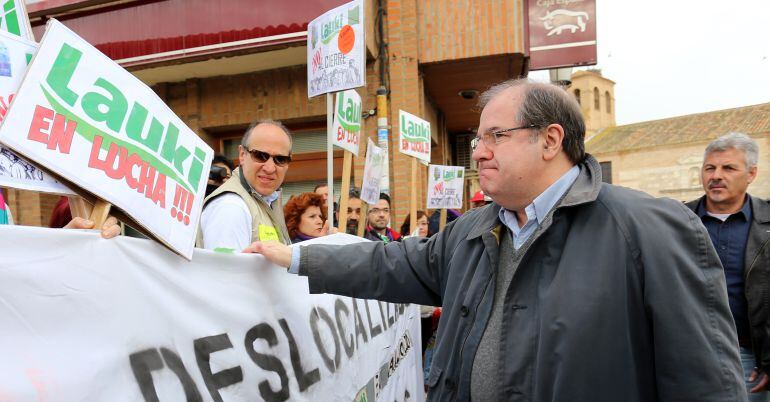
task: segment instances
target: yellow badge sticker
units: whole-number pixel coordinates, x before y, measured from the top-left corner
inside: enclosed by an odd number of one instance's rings
[[[261,224],[259,226],[259,241],[279,241],[278,233],[274,227]]]

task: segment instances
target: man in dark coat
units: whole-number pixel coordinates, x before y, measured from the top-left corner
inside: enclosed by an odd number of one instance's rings
[[[770,202],[747,194],[748,185],[756,178],[759,148],[756,142],[745,134],[731,133],[712,141],[706,148],[701,173],[704,196],[687,204],[700,218],[707,230],[724,268],[730,309],[735,321],[746,385],[750,393],[750,401],[770,401],[770,383],[768,375],[770,371],[770,329],[768,296],[770,289]]]
[[[700,220],[681,203],[602,183],[599,163],[584,151],[584,123],[577,100],[558,86],[513,79],[493,87],[480,97],[482,110],[477,136],[472,142],[482,190],[495,202],[482,208],[473,209],[429,239],[411,238],[394,243],[368,242],[343,246],[316,245],[291,249],[275,243],[254,243],[248,248],[308,278],[311,292],[341,294],[355,297],[443,306],[435,350],[427,382],[431,401],[745,401],[737,341],[727,299],[724,275],[717,255]]]

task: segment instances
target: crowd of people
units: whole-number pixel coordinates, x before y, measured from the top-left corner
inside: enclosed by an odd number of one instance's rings
[[[366,237],[373,241],[340,246],[317,244],[291,247],[254,234],[245,252],[260,253],[292,274],[307,276],[311,291],[443,307],[426,380],[430,400],[460,400],[733,401],[768,400],[768,371],[770,367],[770,302],[766,296],[770,283],[770,203],[746,193],[757,172],[757,143],[744,134],[730,134],[714,141],[705,150],[701,177],[705,193],[702,198],[686,204],[603,183],[599,164],[584,148],[585,124],[577,100],[557,86],[518,79],[497,84],[480,97],[481,118],[477,134],[471,143],[483,192],[471,201],[490,204],[466,212],[441,231],[432,230],[429,216],[426,237],[419,236],[422,229],[405,227],[399,233],[387,226],[390,200],[383,196],[367,213]],[[264,135],[245,135],[241,163],[248,157],[246,144],[266,152],[254,161],[262,164],[244,175],[252,181],[272,174],[279,164]],[[264,200],[277,185],[254,198]]]
[[[423,309],[423,346],[431,360],[425,378],[430,400],[465,400],[720,401],[770,400],[770,201],[751,196],[747,189],[757,176],[758,144],[745,134],[731,133],[714,140],[705,148],[701,174],[704,196],[686,204],[603,183],[598,161],[584,151],[584,121],[576,99],[557,86],[517,78],[494,86],[480,96],[481,115],[478,133],[471,143],[482,189],[469,200],[473,206],[465,214],[449,210],[447,227],[439,231],[439,211],[417,211],[417,227],[411,228],[409,215],[400,227],[391,222],[392,202],[385,192],[364,213],[358,189],[350,190],[346,212],[347,223],[339,231],[357,235],[359,224],[365,224],[364,237],[370,241],[342,246],[315,244],[303,246],[303,241],[336,232],[337,217],[326,217],[329,189],[321,183],[312,192],[296,195],[283,204],[280,189],[291,162],[292,134],[280,121],[256,121],[246,130],[239,146],[238,168],[223,162],[204,202],[196,245],[210,250],[260,253],[292,274],[307,275],[311,291],[441,307],[440,320],[434,307]],[[70,220],[69,227],[87,227],[88,222]]]

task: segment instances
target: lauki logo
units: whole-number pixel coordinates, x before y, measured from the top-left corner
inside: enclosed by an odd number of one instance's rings
[[[2,9],[2,20],[0,23],[0,28],[1,28],[11,33],[16,35],[21,36],[21,32],[20,23],[16,7],[15,0],[8,0],[3,2]]]

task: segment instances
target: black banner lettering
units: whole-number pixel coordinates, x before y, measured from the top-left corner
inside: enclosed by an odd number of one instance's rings
[[[353,299],[353,310],[355,325],[356,348],[359,349],[360,345],[358,342],[359,337],[362,337],[364,343],[368,343],[368,338],[366,330],[364,326],[362,318],[358,308],[358,299]]]
[[[190,375],[187,371],[180,357],[172,350],[165,348],[160,348],[161,354],[166,365],[177,377],[181,382],[186,398],[186,402],[202,402],[202,398],[195,384]]]
[[[205,384],[212,398],[216,402],[224,402],[218,390],[243,381],[243,373],[240,366],[233,367],[213,374],[211,370],[210,359],[210,355],[215,352],[232,348],[233,346],[227,334],[221,334],[202,338],[194,340],[193,344],[197,363]]]
[[[318,367],[308,371],[303,369],[301,358],[296,341],[285,319],[280,319],[279,323],[285,334],[289,343],[290,357],[294,374],[298,382],[300,391],[303,392],[311,386],[319,381],[320,381],[320,373]]]
[[[143,397],[146,402],[159,402],[159,400],[152,377],[151,372],[163,369],[165,364],[179,379],[188,402],[201,402],[202,398],[189,374],[186,370],[180,358],[172,351],[165,348],[161,348],[160,352],[155,348],[133,353],[129,356],[131,368],[139,386]]]
[[[383,302],[379,301],[377,301],[377,303],[380,313],[382,325],[384,330],[387,331],[388,327],[388,325],[382,305],[383,305]]]
[[[164,366],[160,353],[154,348],[132,353],[129,357],[131,368],[145,401],[148,402],[159,402],[152,378],[151,372],[162,369]]]
[[[334,323],[328,313],[322,307],[315,307],[310,316],[310,323],[316,345],[327,368],[331,373],[335,372],[337,367],[339,367],[341,358],[340,355],[340,343],[339,336],[335,327]],[[318,325],[319,319],[325,321],[330,330],[334,341],[335,349],[333,358],[330,357],[323,344]]]
[[[253,344],[257,339],[262,339],[266,341],[270,347],[275,347],[278,343],[276,334],[273,328],[267,323],[262,323],[253,327],[247,332],[244,340],[247,353],[255,364],[264,370],[275,372],[280,377],[281,387],[278,391],[274,391],[267,380],[263,380],[259,385],[260,396],[267,401],[274,402],[282,402],[289,399],[290,393],[287,373],[281,361],[276,356],[255,352]]]
[[[364,301],[368,321],[371,338],[373,338],[382,333],[382,329],[379,325],[373,326],[372,323],[371,315],[369,307],[369,304],[367,300]]]
[[[355,350],[355,343],[353,338],[353,334],[350,334],[350,343],[346,342],[348,337],[345,329],[348,319],[350,316],[350,312],[346,304],[340,299],[335,299],[335,315],[337,327],[343,348],[348,358],[351,358]],[[340,316],[344,312],[345,317],[344,319]]]

